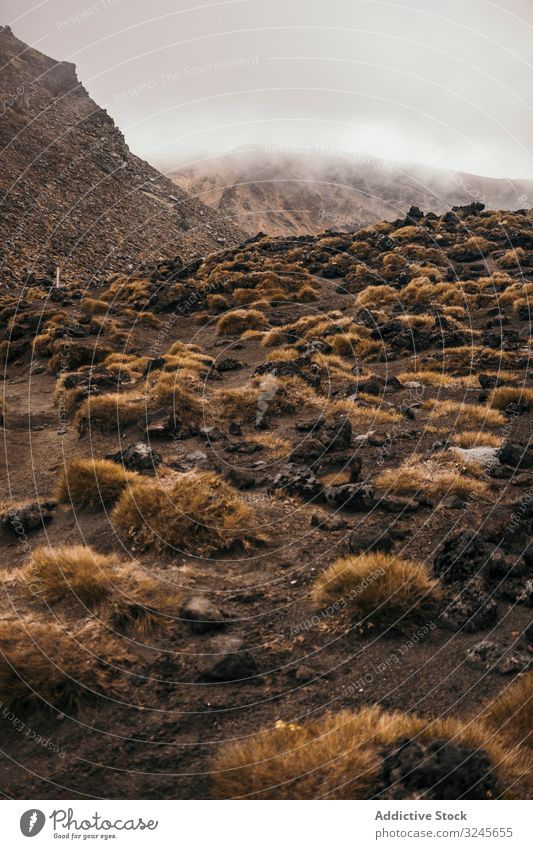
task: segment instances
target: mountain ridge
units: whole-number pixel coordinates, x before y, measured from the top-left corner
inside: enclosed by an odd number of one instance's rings
[[[122,133],[107,112],[95,103],[77,77],[74,64],[56,61],[19,40],[8,26],[0,29],[0,96],[3,118],[0,136],[2,171],[0,178],[0,224],[2,281],[12,281],[28,274],[51,276],[59,265],[63,275],[89,274],[96,277],[131,266],[132,273],[138,264],[155,261],[166,253],[190,256],[241,240],[245,234],[175,185],[149,164],[131,153]]]

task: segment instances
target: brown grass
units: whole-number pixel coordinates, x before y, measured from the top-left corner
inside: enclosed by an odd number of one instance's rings
[[[217,391],[214,395],[212,401],[212,406],[215,416],[218,412],[223,420],[251,423],[264,414],[275,416],[296,411],[300,411],[304,408],[318,409],[322,404],[319,397],[311,387],[298,377],[285,377],[279,380],[270,374],[253,377],[248,383],[238,388]]]
[[[377,706],[362,708],[356,712],[345,711],[335,714],[328,713],[304,724],[279,722],[274,727],[244,741],[227,745],[220,752],[213,765],[214,797],[227,798],[281,799],[287,800],[336,799],[342,800],[371,798],[379,789],[379,778],[383,760],[382,751],[403,737],[415,737],[421,740],[451,741],[474,750],[486,751],[501,786],[507,789],[527,768],[499,744],[487,738],[486,731],[474,723],[467,724],[456,719],[432,720],[398,712],[386,712]],[[507,797],[526,796],[527,790],[516,784]]]
[[[211,472],[190,472],[168,481],[161,485],[148,482],[140,482],[123,492],[112,514],[112,525],[131,543],[140,550],[175,551],[201,555],[229,548],[238,542],[247,546],[255,538],[251,529],[254,522],[254,512],[221,477]]]
[[[499,696],[489,705],[484,720],[490,728],[514,745],[533,747],[533,671],[521,676],[510,685],[505,687]]]
[[[533,405],[533,388],[502,386],[491,390],[489,397],[490,406],[498,410],[505,410],[510,404],[520,404],[529,411]]]
[[[130,626],[145,633],[157,626],[171,621],[169,617],[177,615],[179,599],[175,593],[169,593],[168,586],[145,574],[138,564],[122,562],[116,555],[101,554],[86,546],[78,545],[54,548],[42,547],[36,549],[23,570],[26,583],[32,593],[52,605],[71,602],[76,603],[76,615],[80,616],[80,606],[86,609],[87,613],[94,611],[109,621],[114,628],[124,630]]]
[[[400,495],[415,496],[419,493],[429,498],[441,498],[447,495],[456,495],[465,499],[471,496],[484,497],[490,493],[486,483],[471,476],[476,470],[471,464],[466,470],[464,462],[462,465],[452,456],[451,453],[424,461],[417,455],[413,455],[404,461],[399,467],[382,472],[376,479],[376,485],[385,491]]]
[[[111,668],[108,656],[114,664],[129,658],[124,650],[110,639],[106,639],[105,644],[93,625],[73,635],[55,624],[16,619],[2,619],[0,623],[0,699],[4,705],[17,711],[29,708],[52,706],[61,710],[70,710],[77,707],[81,701],[98,697],[119,698],[124,692],[124,683]]]
[[[153,403],[159,407],[171,407],[176,417],[185,425],[198,423],[202,420],[203,410],[202,400],[196,397],[185,384],[183,374],[179,377],[172,373],[162,373],[158,378],[152,392]]]
[[[257,310],[250,309],[246,310],[235,310],[225,314],[218,319],[216,326],[218,336],[240,336],[245,330],[259,330],[265,328],[268,323],[264,314]]]
[[[443,401],[437,400],[428,400],[422,404],[423,409],[429,410],[431,414],[430,420],[453,416],[456,426],[462,426],[466,427],[476,424],[490,426],[499,426],[505,424],[505,418],[498,410],[489,408],[479,404],[470,404],[458,401],[447,400]]]
[[[426,568],[423,564],[382,553],[373,553],[359,556],[349,556],[338,560],[320,575],[313,586],[313,602],[322,608],[339,604],[359,620],[365,620],[375,626],[405,626],[426,621],[432,610],[438,593],[438,582],[430,577]]]
[[[465,449],[483,446],[500,447],[503,441],[501,437],[486,431],[480,430],[478,431],[465,431],[453,435],[452,440],[453,444]]]
[[[57,484],[55,496],[59,501],[73,504],[77,507],[99,510],[114,503],[128,483],[132,483],[140,477],[136,473],[127,471],[120,465],[110,460],[80,459],[68,461],[63,470]]]

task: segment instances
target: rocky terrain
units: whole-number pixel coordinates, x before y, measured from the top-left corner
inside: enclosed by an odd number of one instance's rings
[[[169,252],[133,279],[128,270],[104,276],[98,288],[73,280],[52,291],[44,280],[1,295],[3,383],[2,429],[6,480],[1,515],[3,593],[0,612],[1,790],[8,798],[524,798],[531,794],[533,531],[533,384],[530,370],[533,227],[529,211],[499,212],[473,204],[437,215],[412,208],[400,217],[346,233],[254,238],[195,258]]]
[[[319,149],[311,152],[288,152],[273,150],[241,150],[178,167],[169,173],[172,181],[252,234],[261,231],[271,235],[317,234],[329,228],[348,232],[382,220],[394,220],[412,204],[440,214],[453,206],[478,201],[494,209],[514,209],[533,206],[533,181],[493,179],[459,172],[449,172],[435,168],[399,164]]]
[[[0,27],[0,284],[13,285],[29,275],[54,280],[57,266],[65,279],[84,278],[100,279],[113,269],[135,274],[139,265],[174,253],[196,254],[243,239],[242,231],[178,187],[145,162],[132,154],[111,117],[91,99],[77,78],[74,64],[54,61],[16,38],[8,27]]]

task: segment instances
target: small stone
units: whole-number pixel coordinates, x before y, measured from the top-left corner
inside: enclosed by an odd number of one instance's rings
[[[237,682],[245,683],[249,679],[256,677],[257,665],[253,657],[244,647],[243,641],[237,637],[223,635],[215,638],[211,641],[207,650],[209,652],[203,660],[200,667],[200,680],[206,681]]]
[[[202,596],[193,596],[183,606],[180,611],[180,616],[186,623],[191,631],[198,634],[220,629],[225,627],[227,623],[221,611],[208,599]]]

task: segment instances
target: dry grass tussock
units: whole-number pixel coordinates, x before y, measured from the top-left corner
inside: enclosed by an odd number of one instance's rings
[[[72,504],[79,508],[85,508],[98,510],[110,505],[116,500],[126,486],[139,478],[138,474],[126,470],[120,465],[110,460],[89,458],[68,461],[63,469],[57,484],[55,495],[59,501]]]
[[[359,621],[365,621],[366,625],[404,628],[409,625],[425,622],[433,609],[438,592],[438,582],[431,578],[424,564],[381,553],[373,553],[357,556],[349,556],[338,560],[323,572],[316,581],[313,588],[313,600],[316,606],[324,608],[338,604]]]
[[[481,446],[500,447],[503,441],[502,437],[483,430],[473,431],[468,430],[453,435],[452,440],[453,444],[461,448],[467,449]]]
[[[448,387],[461,386],[478,386],[478,382],[476,376],[453,376],[446,373],[434,371],[428,368],[420,368],[420,370],[403,372],[397,375],[401,383],[412,381],[417,381],[427,386],[444,386]]]
[[[391,746],[402,738],[415,737],[419,740],[450,742],[467,747],[471,751],[480,750],[486,752],[501,788],[513,787],[506,795],[512,798],[526,793],[524,774],[527,765],[489,737],[479,723],[467,723],[454,719],[432,721],[418,716],[397,712],[386,712],[377,706],[362,708],[356,712],[345,711],[335,714],[328,713],[304,724],[278,722],[274,727],[242,742],[230,744],[223,748],[213,764],[214,797],[219,798],[290,799],[306,800],[317,799],[359,799],[370,798],[381,790],[380,780],[383,763],[383,749]],[[464,786],[464,798],[469,798],[470,787]]]
[[[75,423],[81,436],[91,430],[102,432],[115,432],[134,424],[144,424],[146,416],[146,398],[140,398],[136,393],[108,393],[100,395],[92,396],[84,400],[77,413]]]
[[[346,415],[353,427],[363,426],[374,427],[384,426],[403,421],[403,416],[399,413],[388,408],[378,406],[380,400],[373,397],[374,406],[361,406],[355,401],[344,399],[339,400],[328,403],[325,412],[329,417],[333,417],[339,414]]]
[[[176,417],[184,424],[198,423],[202,420],[203,410],[203,404],[201,398],[196,397],[186,384],[184,376],[166,372],[160,374],[151,392],[151,402],[157,407],[171,407]]]
[[[304,408],[319,409],[324,403],[313,389],[304,381],[297,377],[286,377],[279,379],[272,375],[267,374],[263,376],[255,376],[246,384],[238,388],[221,390],[214,393],[212,400],[213,415],[219,415],[224,421],[251,422],[262,416],[275,416],[300,411]]]
[[[498,410],[505,410],[510,404],[517,404],[523,407],[529,412],[533,405],[533,388],[501,386],[494,389],[490,392],[489,399],[490,406]]]
[[[533,672],[529,672],[515,680],[510,686],[506,686],[497,698],[489,705],[484,719],[487,725],[512,745],[533,747]]]
[[[416,454],[406,459],[399,467],[382,472],[376,479],[376,485],[382,490],[400,495],[413,496],[420,494],[432,499],[439,499],[449,495],[454,495],[464,499],[471,497],[486,497],[490,494],[488,485],[476,477],[482,473],[482,469],[474,464],[465,464],[464,460],[459,461],[453,452],[443,452],[427,460],[423,460]]]
[[[168,480],[163,485],[150,482],[140,482],[123,492],[112,514],[112,524],[121,534],[125,540],[140,550],[153,549],[157,551],[183,551],[191,554],[202,555],[229,548],[238,542],[247,547],[260,537],[252,531],[255,520],[254,512],[222,478],[212,472],[190,472]]]
[[[217,334],[220,336],[239,336],[247,330],[260,330],[265,328],[268,324],[266,317],[260,310],[249,309],[247,310],[234,310],[223,315],[217,320]]]
[[[423,402],[422,407],[430,412],[430,422],[439,421],[443,418],[452,417],[456,425],[466,427],[476,424],[488,426],[500,426],[505,424],[505,418],[498,410],[483,406],[482,404],[474,404],[464,403],[460,401],[431,399]]]
[[[73,634],[55,624],[16,619],[3,619],[0,623],[0,699],[5,706],[17,710],[52,707],[66,711],[77,707],[80,702],[98,697],[121,698],[125,689],[125,683],[111,666],[128,660],[128,655],[118,643],[110,638],[103,638],[93,623]]]
[[[31,592],[51,605],[62,604],[75,604],[77,617],[95,612],[113,627],[121,631],[131,628],[146,633],[158,626],[170,623],[177,614],[180,599],[179,595],[170,591],[167,583],[162,583],[145,573],[137,563],[123,562],[115,555],[100,554],[89,547],[77,545],[54,548],[42,547],[35,550],[23,570],[25,581]]]

